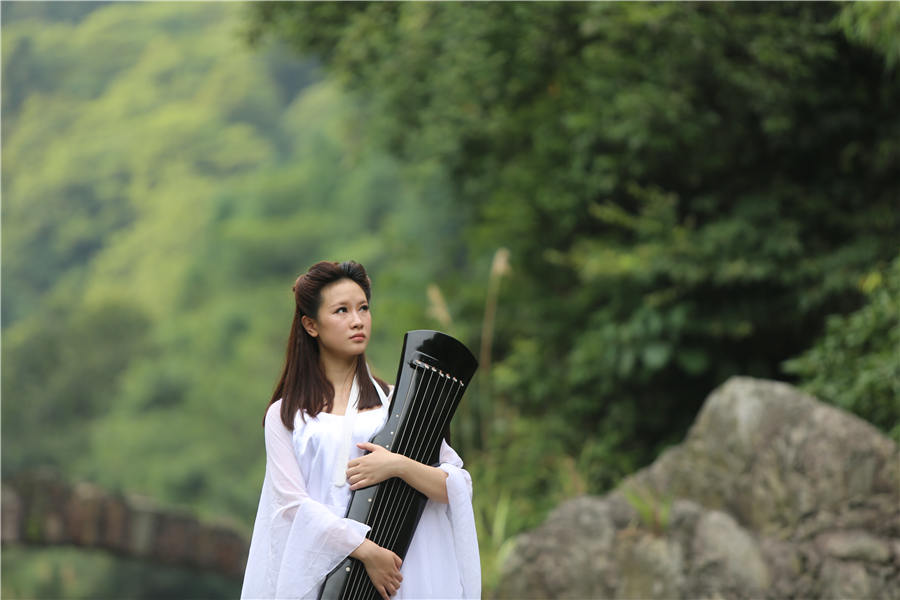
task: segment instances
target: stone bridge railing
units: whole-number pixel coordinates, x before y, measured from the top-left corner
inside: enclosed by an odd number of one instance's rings
[[[37,471],[18,475],[2,482],[2,514],[0,518],[0,536],[2,544],[47,545],[67,545],[103,550],[118,556],[129,557],[170,565],[214,572],[229,578],[238,579],[242,578],[248,547],[248,536],[227,525],[204,522],[186,513],[162,508],[144,498],[111,493],[88,483],[69,484],[52,472]]]

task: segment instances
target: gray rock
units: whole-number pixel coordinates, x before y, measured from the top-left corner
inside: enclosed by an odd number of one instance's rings
[[[618,489],[602,497],[584,497],[563,504],[535,531],[521,535],[503,571],[497,595],[502,598],[772,598],[799,597],[900,599],[900,454],[895,443],[859,418],[820,402],[786,384],[740,377],[731,379],[710,395],[683,444],[665,451],[653,464],[629,477]],[[649,502],[668,514],[664,522],[642,523]],[[634,493],[625,490],[638,490],[645,506],[636,511]]]
[[[831,557],[847,560],[860,560],[875,563],[887,562],[891,556],[891,549],[888,541],[877,538],[863,531],[843,531],[824,534],[821,538],[820,543],[824,552]]]
[[[719,595],[730,597],[740,593],[745,593],[757,598],[769,585],[769,572],[757,543],[749,533],[738,525],[728,514],[716,510],[704,512],[698,523],[693,540],[693,549],[692,580],[701,586],[693,591],[698,595],[706,596]]]
[[[830,600],[865,599],[874,597],[872,583],[863,564],[854,562],[828,561],[822,568],[822,597]]]
[[[618,568],[615,596],[623,598],[650,599],[658,599],[663,600],[680,596],[684,585],[684,576],[683,553],[680,545],[663,537],[659,537],[636,530],[632,530],[629,535],[620,536],[617,541],[615,555]]]
[[[506,569],[513,573],[529,570],[536,576],[527,578],[509,577],[502,582],[507,598],[574,598],[607,597],[613,593],[612,585],[604,583],[615,575],[612,571],[615,528],[611,522],[608,504],[585,497],[568,502],[557,508],[542,526],[545,535],[532,538],[511,555],[506,564]],[[577,535],[580,544],[574,546],[571,541]]]

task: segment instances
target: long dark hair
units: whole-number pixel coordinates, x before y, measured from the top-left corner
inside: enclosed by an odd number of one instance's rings
[[[323,411],[331,412],[334,390],[320,363],[318,342],[306,331],[300,320],[305,315],[316,320],[321,302],[323,287],[346,278],[358,284],[364,292],[368,302],[371,298],[371,282],[363,266],[355,261],[337,262],[321,261],[309,268],[308,272],[298,277],[293,287],[295,302],[295,312],[287,345],[285,362],[282,373],[267,407],[281,398],[281,420],[289,430],[293,430],[294,420],[297,411],[301,410],[311,417]],[[359,389],[358,409],[362,410],[381,406],[380,398],[369,377],[368,367],[363,353],[357,357],[356,376]],[[386,393],[389,387],[384,381],[375,379]]]

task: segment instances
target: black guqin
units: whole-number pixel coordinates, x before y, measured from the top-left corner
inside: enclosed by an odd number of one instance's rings
[[[406,332],[388,419],[384,427],[372,437],[371,442],[425,464],[437,465],[443,435],[477,367],[477,360],[462,343],[448,335],[430,329]],[[427,500],[425,496],[398,478],[393,478],[379,484],[353,492],[346,516],[369,525],[371,529],[367,537],[404,558]],[[326,577],[318,597],[324,600],[380,600],[380,596],[372,584],[361,561],[348,557]]]

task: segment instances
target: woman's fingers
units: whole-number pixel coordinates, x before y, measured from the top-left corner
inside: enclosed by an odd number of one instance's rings
[[[356,489],[377,484],[397,475],[398,461],[396,455],[375,444],[364,443],[358,445],[378,449],[365,456],[351,460],[347,464],[346,474],[351,485],[356,484]]]
[[[371,484],[366,477],[360,474],[352,474],[352,476],[348,470],[347,475],[347,480],[353,490],[361,488],[366,487]]]
[[[391,596],[395,595],[399,588],[399,583],[395,581],[388,581],[379,591],[382,595],[387,594],[387,596]]]
[[[370,542],[367,551],[362,559],[370,579],[376,590],[383,600],[390,600],[390,596],[396,594],[402,580],[397,561],[399,557],[394,552]]]
[[[352,486],[356,484],[360,484],[359,488],[360,487],[366,487],[363,485],[365,482],[365,476],[359,473],[358,473],[356,469],[348,469],[346,472],[347,482]]]

